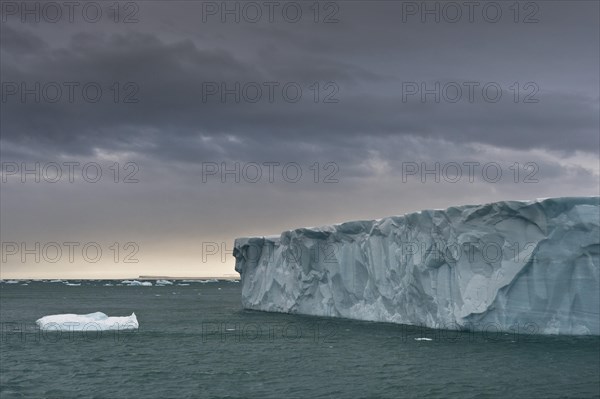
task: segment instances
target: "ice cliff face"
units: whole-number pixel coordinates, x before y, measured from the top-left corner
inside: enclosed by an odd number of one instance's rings
[[[510,201],[481,205],[453,207],[446,210],[430,210],[372,221],[357,221],[316,228],[303,228],[283,232],[280,236],[240,238],[235,241],[236,270],[241,274],[243,307],[250,309],[421,325],[433,328],[507,331],[546,334],[600,335],[600,197],[578,197],[574,198],[555,198],[528,202]]]

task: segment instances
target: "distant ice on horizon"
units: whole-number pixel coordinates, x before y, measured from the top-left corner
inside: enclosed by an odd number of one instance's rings
[[[129,280],[125,280],[121,283],[130,286],[152,286],[153,284],[151,282],[147,281]]]

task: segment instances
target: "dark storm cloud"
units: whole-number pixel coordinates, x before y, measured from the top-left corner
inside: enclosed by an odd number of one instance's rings
[[[556,17],[554,8],[545,14],[549,22],[536,24],[531,46],[517,45],[520,33],[511,34],[515,24],[501,27],[480,23],[458,30],[442,24],[399,24],[398,13],[385,12],[385,7],[350,5],[344,10],[346,23],[309,30],[278,24],[247,28],[234,24],[209,25],[217,32],[235,32],[236,42],[250,42],[248,36],[262,40],[251,57],[244,57],[239,45],[222,45],[217,34],[207,41],[178,37],[165,40],[157,34],[138,32],[107,33],[91,31],[74,32],[63,44],[53,45],[26,26],[3,25],[2,66],[3,82],[81,82],[98,82],[105,89],[100,103],[88,103],[80,97],[71,102],[33,104],[31,98],[24,104],[10,97],[3,105],[3,139],[26,146],[38,145],[68,154],[92,154],[94,150],[148,152],[165,160],[194,161],[215,153],[203,136],[221,141],[217,155],[223,158],[250,158],[268,142],[270,146],[287,145],[289,157],[306,155],[299,143],[314,143],[330,152],[362,136],[437,138],[464,144],[481,143],[517,149],[543,148],[564,151],[597,151],[598,97],[594,88],[568,91],[549,87],[548,80],[560,80],[565,71],[544,63],[549,56],[556,57],[557,50],[538,47],[540,31],[554,39],[549,21]],[[241,83],[298,82],[303,89],[303,97],[298,103],[285,102],[277,88],[274,103],[266,101],[266,87],[261,100],[254,104],[243,100],[237,105],[230,95],[224,105],[217,95],[202,98],[207,82]],[[422,103],[419,93],[403,101],[403,83],[411,82],[431,88],[438,82],[460,84],[475,79],[480,87],[489,81],[501,86],[504,98],[498,103],[485,102],[480,93],[472,104],[464,92],[459,102],[435,102],[431,95]],[[520,75],[480,73],[470,79],[457,71],[505,65],[508,69],[520,57],[550,77],[538,82],[531,74]],[[137,104],[114,104],[109,86],[115,81],[135,83]],[[510,88],[514,80],[536,82],[535,104],[513,103]],[[335,81],[337,104],[313,103],[309,85]],[[567,43],[563,34],[554,45],[564,44],[563,52],[577,52],[577,43]],[[591,32],[589,24],[579,24],[571,35],[574,39]],[[222,138],[225,134],[247,140],[243,148]],[[482,45],[483,39],[499,38],[503,34],[508,34],[497,46]],[[443,67],[426,62],[436,52]],[[586,18],[585,12],[568,8],[568,12]],[[444,32],[465,45],[442,38]],[[395,69],[385,65],[387,61],[397,61]],[[359,30],[353,19],[370,29]],[[330,38],[334,45],[324,45]],[[471,56],[478,49],[479,57]]]
[[[46,50],[47,44],[39,37],[25,30],[16,30],[8,26],[2,26],[2,50],[9,54],[22,55],[34,54],[37,52]]]
[[[109,19],[98,23],[21,23],[18,16],[0,24],[0,67],[3,96],[0,115],[2,161],[17,162],[96,162],[104,167],[105,179],[98,183],[21,184],[20,176],[12,175],[1,190],[2,240],[72,241],[76,239],[134,241],[141,244],[139,274],[148,274],[149,263],[162,275],[181,265],[187,275],[203,274],[199,241],[230,241],[239,236],[276,233],[287,228],[385,216],[422,209],[499,200],[571,195],[598,195],[599,64],[598,2],[539,2],[538,24],[513,23],[509,2],[501,2],[505,18],[494,24],[477,17],[473,23],[421,23],[419,15],[402,22],[402,2],[364,1],[339,2],[338,24],[313,23],[310,12],[313,1],[303,2],[307,17],[298,23],[221,23],[218,17],[202,22],[202,2],[139,1],[138,23],[116,24]],[[275,183],[220,180],[202,181],[202,163],[269,162],[300,163],[305,178],[296,184],[277,177]],[[407,162],[431,169],[436,163],[495,162],[503,168],[503,179],[495,184],[485,180],[479,168],[475,182],[423,182],[419,174],[403,182],[402,169]],[[203,100],[203,89],[210,82],[236,84],[278,82],[274,101],[269,103],[266,87],[260,101],[221,102],[218,94]],[[417,94],[402,98],[407,86],[432,88],[437,84],[464,87],[472,82],[479,84],[475,99],[470,101],[466,92],[455,102]],[[62,83],[63,98],[54,104],[43,97],[39,103],[7,93],[23,82],[30,88],[36,84]],[[139,166],[139,184],[113,184],[111,164],[133,161]],[[317,161],[321,167],[330,161],[338,165],[337,184],[313,183],[311,166]],[[82,99],[81,87],[88,82],[101,85],[103,96],[97,103]],[[291,81],[301,86],[303,96],[297,103],[284,100],[280,88]],[[490,83],[501,87],[503,94],[498,102],[483,100],[480,87]],[[524,164],[535,164],[537,183],[523,184]],[[64,82],[78,82],[74,101],[69,102]],[[130,269],[106,264],[106,272],[121,276]],[[215,266],[216,274],[232,273],[233,264]],[[515,81],[520,85],[519,102],[512,101]],[[516,184],[512,178],[515,162],[521,173]],[[314,103],[314,82],[319,82],[319,101]],[[59,269],[78,272],[75,266],[50,265]],[[119,100],[114,103],[114,83],[119,82]],[[329,93],[339,102],[323,103]],[[18,276],[23,264],[10,269]],[[522,101],[533,92],[534,103]]]

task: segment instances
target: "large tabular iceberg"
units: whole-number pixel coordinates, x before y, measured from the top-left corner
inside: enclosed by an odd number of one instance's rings
[[[83,315],[73,314],[62,314],[45,316],[37,320],[36,323],[42,331],[104,331],[113,330],[117,331],[138,329],[139,325],[135,313],[133,313],[129,316],[119,317],[110,317],[101,312],[97,312]]]
[[[283,232],[280,236],[240,238],[235,241],[233,254],[236,258],[236,270],[241,274],[243,307],[250,309],[390,322],[446,329],[494,330],[547,334],[600,335],[600,197],[574,197],[526,201],[510,201],[419,212],[372,221],[357,221],[316,228],[302,228]]]

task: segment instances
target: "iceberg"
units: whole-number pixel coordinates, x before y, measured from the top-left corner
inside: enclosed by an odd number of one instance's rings
[[[234,243],[235,269],[241,276],[242,306],[247,309],[396,323],[440,329],[538,334],[600,335],[600,197],[567,197],[522,201],[505,201],[479,205],[456,206],[443,210],[428,210],[375,220],[357,221],[327,226],[289,230],[275,236],[237,238]]]
[[[152,286],[152,283],[148,281],[127,280],[125,280],[121,282],[123,283],[121,284],[125,284],[128,286]]]
[[[101,312],[96,312],[84,315],[72,314],[61,314],[45,316],[37,320],[36,323],[41,330],[48,331],[100,331],[119,330],[117,331],[138,329],[139,325],[135,313],[133,313],[129,316],[119,317],[110,317]]]

